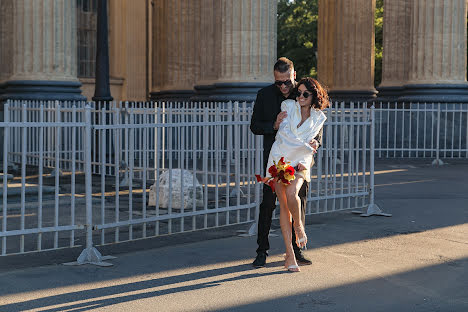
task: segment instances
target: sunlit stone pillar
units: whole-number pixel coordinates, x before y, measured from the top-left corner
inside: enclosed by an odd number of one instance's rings
[[[221,0],[221,43],[220,47],[221,55],[219,66],[219,76],[214,86],[214,93],[210,98],[214,100],[254,100],[259,89],[273,82],[273,66],[276,60],[276,38],[277,0]]]
[[[411,11],[411,3],[407,0],[384,0],[383,34],[382,78],[382,81],[378,88],[378,101],[393,101],[402,95],[403,89],[409,78],[409,69],[410,59],[409,55],[410,39]]]
[[[403,101],[422,102],[468,102],[468,85],[466,80],[467,50],[467,37],[466,23],[467,5],[466,0],[413,0],[411,4],[412,19],[411,24],[411,42],[409,52],[410,61],[409,65],[409,79],[405,87],[404,95],[399,99]]]
[[[30,0],[2,0],[2,39],[2,48],[1,67],[3,87],[1,99],[83,100],[80,89],[81,83],[77,80],[76,21],[76,7],[74,1],[64,0],[44,0],[40,1]],[[7,32],[3,31],[6,23]],[[4,18],[8,19],[5,23]]]
[[[200,1],[180,0],[160,0],[154,1],[153,12],[153,39],[152,86],[151,99],[163,99],[165,98],[182,100],[187,99],[194,94],[193,87],[199,78],[199,70],[200,46],[204,44],[200,40],[198,31],[201,18],[200,13]]]
[[[318,58],[317,68],[318,80],[323,84],[329,88],[333,88],[334,84],[334,55],[335,47],[336,25],[335,21],[336,17],[336,0],[319,0],[318,41],[318,47],[317,60]]]
[[[333,1],[319,1],[320,12],[327,12],[329,13],[319,17],[319,30],[318,45],[322,47],[318,54],[319,67],[318,78],[324,78],[324,82],[330,89],[330,95],[333,100],[368,100],[374,98],[376,93],[374,86],[374,28],[375,0],[337,0]],[[334,5],[335,8],[326,9],[324,6]],[[333,49],[325,51],[323,47],[333,47]]]
[[[200,73],[199,79],[194,87],[195,89],[195,95],[191,98],[194,100],[208,100],[213,93],[215,88],[214,84],[220,76],[221,71],[222,33],[222,26],[221,28],[223,18],[221,14],[222,2],[218,0],[200,0],[201,4],[200,11],[200,23],[198,28],[200,44],[199,47],[200,51],[199,52],[200,57],[199,61]]]

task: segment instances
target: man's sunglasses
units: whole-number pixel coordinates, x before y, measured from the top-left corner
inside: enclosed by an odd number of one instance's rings
[[[288,87],[291,86],[292,86],[292,82],[291,80],[279,81],[281,80],[276,80],[275,82],[275,86],[276,85],[279,87],[284,84],[284,85]]]
[[[301,95],[306,99],[313,94],[309,93],[311,92],[305,91],[301,93],[300,91],[299,91],[296,92],[296,97],[300,97]]]

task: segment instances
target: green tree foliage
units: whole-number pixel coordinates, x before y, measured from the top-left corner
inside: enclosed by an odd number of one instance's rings
[[[376,87],[380,85],[382,78],[382,62],[383,40],[383,4],[384,0],[376,0],[375,24],[375,59],[374,84]]]
[[[305,76],[316,76],[317,60],[316,56],[317,48],[318,9],[318,0],[279,0],[278,5],[278,32],[277,51],[278,57],[285,56],[294,62],[298,78]]]
[[[316,76],[317,66],[317,60],[316,56],[317,50],[318,24],[318,0],[278,0],[278,39],[277,51],[278,57],[285,56],[291,59],[294,63],[298,78],[305,76]],[[382,69],[383,15],[383,0],[376,0],[375,29],[375,79],[374,81],[376,86],[381,83]]]

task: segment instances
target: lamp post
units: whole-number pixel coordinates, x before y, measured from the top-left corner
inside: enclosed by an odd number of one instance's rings
[[[109,56],[108,33],[108,23],[107,4],[107,0],[98,0],[97,13],[97,36],[96,38],[97,42],[95,72],[95,92],[92,100],[96,102],[108,102],[114,100],[110,93],[109,72]]]

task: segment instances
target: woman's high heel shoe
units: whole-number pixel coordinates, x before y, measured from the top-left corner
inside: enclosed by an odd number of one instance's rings
[[[296,238],[296,243],[299,248],[303,250],[305,250],[307,249],[306,244],[307,246],[307,236],[305,232],[304,227],[301,225],[294,227]]]
[[[288,259],[288,258],[285,254],[285,265],[284,265],[287,270],[287,271],[292,272],[300,272],[300,269],[298,265],[296,264],[287,265],[287,263],[286,263]]]

